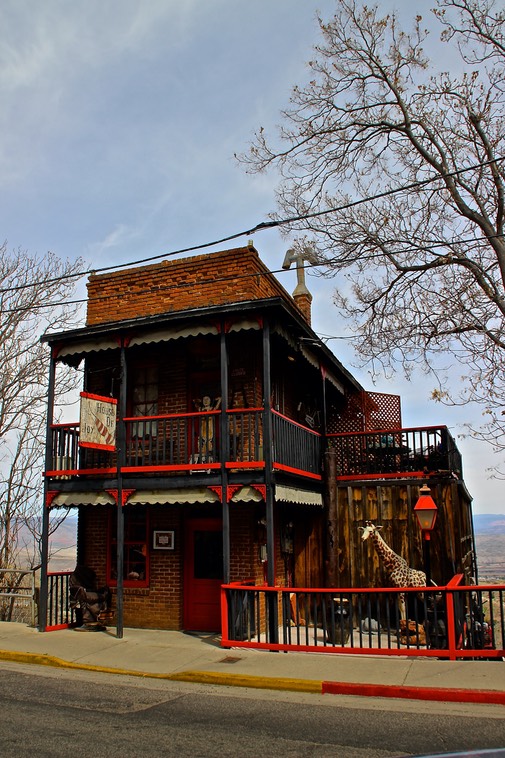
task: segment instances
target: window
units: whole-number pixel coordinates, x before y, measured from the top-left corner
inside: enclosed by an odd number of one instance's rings
[[[124,541],[123,564],[123,582],[125,587],[149,587],[149,556],[148,533],[148,521],[146,509],[142,507],[124,508]],[[111,515],[109,523],[109,530],[108,573],[109,581],[112,585],[116,584],[117,576],[117,512],[115,508]]]
[[[131,379],[133,388],[131,406],[131,415],[146,417],[158,415],[158,369],[157,365],[143,365],[132,368]],[[154,419],[132,424],[132,435],[135,437],[141,437],[155,436],[157,432],[157,423]]]

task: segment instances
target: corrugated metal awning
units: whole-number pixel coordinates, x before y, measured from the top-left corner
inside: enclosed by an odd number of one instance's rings
[[[153,505],[200,504],[209,503],[220,503],[220,498],[216,492],[206,487],[193,487],[189,488],[181,488],[161,490],[137,491],[130,496],[126,505],[138,505],[142,504]]]
[[[128,497],[125,505],[176,505],[221,503],[220,498],[217,492],[207,487],[201,487],[178,488],[163,490],[137,490]],[[115,505],[113,495],[103,492],[86,492],[58,493],[52,502],[50,507],[76,507],[82,505]],[[263,494],[252,486],[241,486],[233,495],[231,499],[232,503],[263,502]]]
[[[116,339],[110,338],[103,338],[90,341],[73,343],[71,344],[65,345],[58,351],[58,359],[62,359],[69,356],[77,355],[100,351],[115,349],[119,349],[119,345]]]
[[[128,343],[128,347],[132,347],[146,344],[164,342],[184,338],[218,334],[218,328],[215,324],[203,323],[198,323],[179,328],[167,328],[151,330],[135,334]],[[58,353],[58,357],[61,361],[72,356],[77,356],[100,351],[119,349],[119,342],[114,338],[104,338],[84,340],[62,346]],[[244,330],[258,330],[260,326],[257,320],[243,319],[230,324],[230,332],[236,332]]]
[[[310,505],[321,507],[323,506],[322,493],[300,489],[277,484],[275,487],[275,497],[277,502],[287,502],[299,504]]]
[[[85,505],[115,505],[115,500],[109,493],[102,491],[100,492],[74,492],[70,493],[62,492],[58,493],[51,503],[51,508],[60,507],[67,507]]]
[[[194,325],[176,329],[161,329],[144,332],[133,337],[129,343],[130,347],[143,344],[155,343],[179,339],[180,338],[194,337],[202,335],[218,335],[218,330],[215,325],[207,324],[194,324]]]

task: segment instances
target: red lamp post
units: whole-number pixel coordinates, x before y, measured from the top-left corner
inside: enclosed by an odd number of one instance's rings
[[[437,515],[437,506],[430,494],[430,488],[425,484],[421,487],[419,498],[414,508],[414,512],[423,535],[423,556],[427,581],[428,586],[431,582],[431,571],[430,548],[431,531],[433,530]]]

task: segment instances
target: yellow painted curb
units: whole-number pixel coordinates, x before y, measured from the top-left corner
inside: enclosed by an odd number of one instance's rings
[[[283,690],[321,694],[322,690],[322,681],[308,680],[289,678],[272,678],[259,676],[200,671],[185,671],[172,674],[153,673],[70,662],[50,655],[0,650],[0,659],[13,662],[35,664],[53,667],[129,676],[195,683],[277,690]]]
[[[321,694],[322,690],[322,682],[315,680],[308,680],[289,678],[272,678],[260,676],[233,674],[225,674],[217,672],[193,671],[187,671],[170,675],[170,679],[177,681],[183,681],[244,687],[277,690],[286,690]]]

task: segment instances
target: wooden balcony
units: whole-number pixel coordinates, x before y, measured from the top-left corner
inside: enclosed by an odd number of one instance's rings
[[[393,429],[378,430],[371,432],[356,432],[328,435],[328,446],[335,451],[336,459],[337,479],[376,478],[397,478],[401,476],[421,476],[431,472],[445,472],[454,474],[462,479],[462,460],[453,437],[445,426],[435,427]]]
[[[201,471],[218,473],[223,462],[228,469],[260,469],[265,467],[263,424],[264,408],[228,410],[223,427],[221,411],[175,414],[125,418],[126,448],[122,472],[133,474],[191,473]],[[443,471],[462,475],[461,457],[453,439],[446,427],[417,428],[329,434],[326,447],[336,453],[337,479],[376,478],[392,478],[402,476],[423,476],[428,472]],[[277,470],[319,480],[322,474],[322,454],[325,447],[321,434],[286,417],[272,410],[272,467]],[[51,445],[52,468],[45,474],[51,479],[66,479],[85,476],[107,477],[115,475],[117,468],[116,453],[79,447],[79,423],[53,425]],[[227,430],[227,439],[223,440],[223,428]]]
[[[168,472],[190,473],[219,471],[223,460],[228,469],[264,469],[263,408],[228,410],[225,423],[228,438],[223,445],[221,426],[221,411],[125,418],[126,448],[124,473],[154,474]],[[79,423],[52,425],[51,453],[52,467],[46,474],[49,478],[66,479],[81,476],[113,476],[117,469],[116,453],[79,447]],[[273,411],[272,418],[274,467],[319,479],[321,474],[321,435]]]

